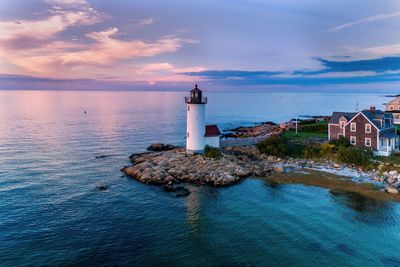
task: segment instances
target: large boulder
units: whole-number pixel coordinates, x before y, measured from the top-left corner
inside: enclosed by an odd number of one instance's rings
[[[387,180],[387,183],[390,184],[394,184],[397,180],[397,179],[393,177],[389,177]]]
[[[156,152],[172,150],[176,148],[177,147],[169,144],[155,143],[156,144],[152,144],[146,149],[150,151],[154,151]]]
[[[398,194],[398,189],[396,189],[396,188],[392,186],[388,186],[386,189],[386,192],[392,194]]]
[[[284,168],[283,164],[275,164],[273,168],[276,173],[283,173],[285,172],[285,168]]]

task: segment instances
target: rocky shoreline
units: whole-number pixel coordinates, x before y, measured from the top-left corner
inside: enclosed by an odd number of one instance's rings
[[[263,122],[259,124],[257,124],[253,126],[249,126],[245,127],[243,126],[232,129],[224,130],[224,135],[223,133],[222,138],[245,138],[254,137],[265,136],[273,134],[279,134],[284,130],[281,126],[276,124],[273,122],[267,121],[269,122]]]
[[[339,164],[326,160],[317,162],[312,160],[305,159],[283,158],[261,154],[255,146],[235,147],[227,147],[221,150],[221,156],[217,158],[208,158],[200,154],[190,154],[183,148],[172,147],[168,146],[168,149],[161,151],[156,151],[133,154],[130,158],[132,166],[123,167],[122,171],[127,175],[145,184],[163,185],[165,191],[179,192],[177,196],[184,196],[190,193],[185,190],[182,186],[176,186],[182,183],[188,183],[198,185],[208,185],[220,187],[235,184],[248,177],[268,177],[277,173],[302,173],[307,170],[314,170],[334,174],[334,175],[351,177],[351,180],[355,183],[364,183],[373,184],[379,191],[397,194],[400,186],[400,174],[395,171],[384,172],[382,175],[378,175],[378,171],[363,172],[362,170],[348,166]]]

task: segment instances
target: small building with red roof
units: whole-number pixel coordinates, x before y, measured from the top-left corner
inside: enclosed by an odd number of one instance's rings
[[[205,136],[204,134],[205,141],[205,145],[207,145],[213,147],[219,148],[220,144],[220,139],[221,133],[217,125],[206,125],[205,128]]]

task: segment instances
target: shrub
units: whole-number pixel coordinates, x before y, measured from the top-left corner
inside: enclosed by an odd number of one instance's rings
[[[298,121],[299,125],[306,125],[315,124],[317,121],[314,119],[309,119],[305,120],[302,120]]]
[[[320,147],[318,146],[307,145],[304,149],[303,154],[305,158],[318,158],[320,155]]]
[[[217,158],[221,157],[222,154],[221,153],[219,149],[214,147],[212,147],[208,145],[206,145],[205,148],[204,152],[204,156],[210,158]]]
[[[301,127],[300,130],[303,132],[322,133],[326,133],[328,131],[328,127],[327,124],[314,124],[310,125],[306,125]]]
[[[342,136],[339,139],[331,140],[330,143],[331,144],[338,148],[341,147],[350,147],[351,145],[349,140]]]
[[[336,149],[335,145],[329,143],[325,143],[320,146],[320,152],[321,156],[326,157],[332,157],[336,153]]]
[[[338,160],[343,163],[352,164],[363,167],[367,167],[371,162],[372,156],[372,151],[368,150],[366,150],[352,146],[348,147],[341,146],[338,150],[337,157]]]
[[[302,157],[304,156],[304,152],[305,146],[303,144],[297,143],[292,142],[294,143],[289,142],[288,145],[288,150],[287,155],[293,157]]]
[[[289,148],[288,141],[286,138],[279,136],[272,136],[267,139],[260,142],[256,145],[260,152],[265,154],[277,156],[281,157],[285,156],[289,154]]]

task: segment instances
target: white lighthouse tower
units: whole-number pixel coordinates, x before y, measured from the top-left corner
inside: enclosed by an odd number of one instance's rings
[[[204,139],[206,129],[205,124],[205,106],[207,102],[207,98],[202,96],[202,91],[198,88],[196,83],[194,90],[193,88],[190,92],[190,96],[184,98],[187,105],[187,120],[186,143],[186,150],[198,152],[204,150],[205,144],[205,137]]]

